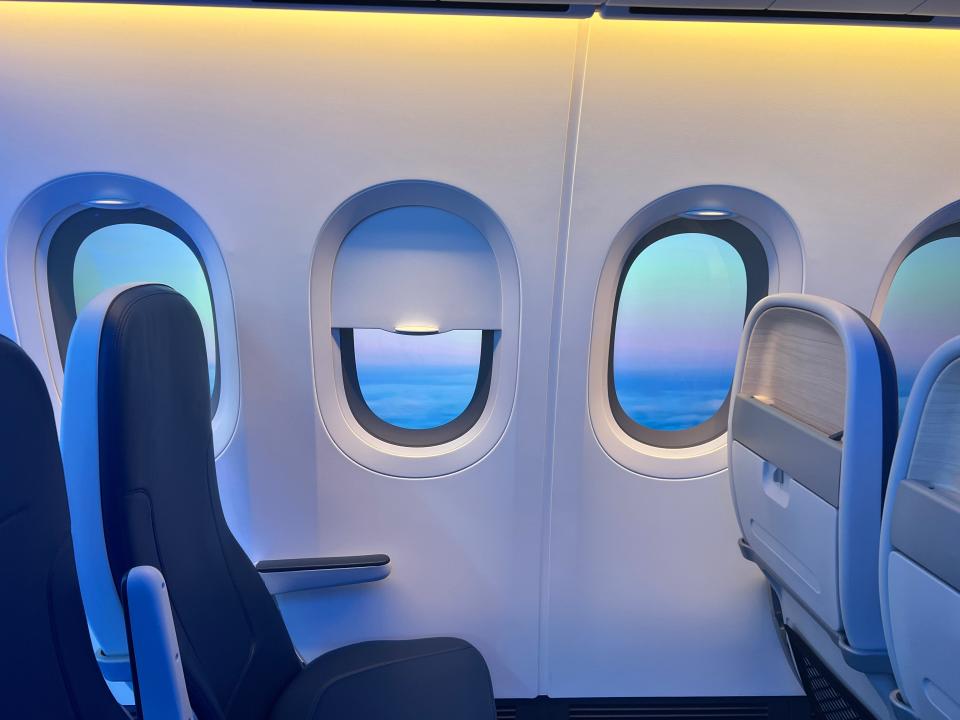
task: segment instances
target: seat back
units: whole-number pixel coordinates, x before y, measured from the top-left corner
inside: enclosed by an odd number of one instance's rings
[[[958,668],[960,645],[960,337],[943,344],[927,361],[919,373],[907,404],[889,480],[883,518],[880,570],[884,628],[892,662],[901,694],[921,718],[960,720],[960,672]]]
[[[3,639],[3,650],[0,654],[0,717],[104,720],[128,718],[126,712],[115,702],[96,664],[77,582],[63,474],[55,424],[47,389],[38,370],[20,347],[0,336],[0,536],[0,565],[3,569],[3,580],[0,584],[0,635]]]
[[[878,330],[861,314],[838,302],[807,295],[779,295],[766,298],[755,307],[746,323],[732,393],[729,456],[732,490],[744,540],[757,563],[839,643],[845,643],[855,651],[883,651],[884,642],[879,608],[877,558],[884,481],[895,441],[897,413],[895,375],[890,353]]]
[[[68,478],[99,477],[100,525],[110,577],[106,580],[93,562],[88,564],[91,591],[109,597],[119,605],[117,592],[124,574],[137,565],[155,566],[166,578],[191,703],[200,718],[266,718],[280,693],[302,667],[274,601],[226,524],[220,502],[212,443],[207,360],[201,323],[190,303],[165,285],[140,285],[102,294],[82,312],[71,341],[66,369],[63,432]],[[122,616],[100,618],[105,633],[117,640],[123,635]],[[91,432],[95,435],[86,454],[69,442],[69,437],[82,438]],[[89,526],[98,530],[95,516]]]

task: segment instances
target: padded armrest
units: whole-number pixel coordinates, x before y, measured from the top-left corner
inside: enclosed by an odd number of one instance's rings
[[[143,720],[197,720],[190,705],[183,672],[177,637],[165,582],[159,570],[150,566],[138,566],[129,571],[123,581],[121,591],[123,603],[126,611],[131,652],[135,671],[138,709]]]
[[[377,581],[386,578],[390,573],[390,557],[384,554],[371,555],[269,560],[257,562],[256,568],[269,591],[274,595],[305,590]]]

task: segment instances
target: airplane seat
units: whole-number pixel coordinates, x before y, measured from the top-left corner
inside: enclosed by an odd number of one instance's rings
[[[926,720],[960,720],[960,671],[957,664],[960,647],[960,445],[960,338],[954,338],[935,351],[919,371],[906,407],[888,484],[882,524],[880,565],[882,610],[886,640],[900,691],[891,697],[895,707],[903,717],[917,716]]]
[[[0,718],[46,718],[90,720],[129,720],[129,716],[115,700],[102,677],[95,658],[77,580],[63,472],[54,417],[46,385],[35,365],[15,343],[0,335],[0,521],[0,565],[3,569],[3,580],[0,584],[0,620],[3,651],[0,655]]]
[[[896,377],[892,358],[883,336],[864,315],[838,302],[809,295],[783,294],[764,298],[751,312],[745,325],[733,388],[729,424],[729,464],[732,492],[742,534],[740,551],[762,569],[777,594],[799,674],[816,705],[818,698],[813,689],[824,669],[838,680],[840,690],[822,698],[826,706],[842,695],[853,716],[889,717],[887,695],[894,685],[881,623],[877,560],[883,491],[896,437],[897,415]]]
[[[166,577],[191,705],[200,719],[332,720],[359,718],[491,720],[495,713],[490,676],[484,659],[472,645],[454,638],[366,642],[332,651],[304,666],[296,652],[278,608],[256,570],[228,528],[221,507],[212,445],[207,359],[200,321],[188,301],[164,285],[142,285],[105,292],[91,303],[78,320],[68,353],[62,431],[67,475],[81,484],[99,482],[100,508],[88,507],[88,530],[103,524],[98,540],[107,558],[96,559],[96,542],[90,542],[88,562],[80,567],[94,595],[114,599],[123,574],[136,565],[153,565]],[[98,617],[106,635],[118,636],[115,617]]]

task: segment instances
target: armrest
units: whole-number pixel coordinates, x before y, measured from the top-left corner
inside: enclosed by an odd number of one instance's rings
[[[270,560],[257,562],[256,568],[269,591],[274,595],[298,591],[378,581],[387,577],[390,573],[390,557],[384,554],[372,555]]]
[[[152,566],[138,566],[128,572],[122,584],[121,594],[126,614],[129,643],[138,709],[142,720],[197,720],[189,702],[173,618],[165,583],[161,572]]]

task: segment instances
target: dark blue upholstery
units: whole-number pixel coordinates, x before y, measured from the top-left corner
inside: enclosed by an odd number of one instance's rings
[[[273,710],[270,720],[346,720],[350,718],[370,718],[398,720],[422,720],[426,718],[457,720],[482,720],[495,717],[486,666],[481,655],[466,641],[452,638],[430,638],[421,640],[364,642],[340,648],[319,657],[308,665],[286,689]]]
[[[899,424],[899,402],[897,372],[893,355],[887,340],[875,323],[863,313],[856,311],[870,331],[876,346],[881,375],[880,409],[883,435],[882,446],[882,469],[881,500],[885,499],[887,483],[898,436]]]
[[[39,371],[19,347],[0,335],[0,568],[0,637],[4,642],[0,658],[0,718],[54,718],[58,720],[129,720],[126,712],[118,705],[106,685],[95,660],[77,581],[62,465],[54,418],[47,390]]]
[[[466,642],[449,639],[364,643],[332,652],[304,668],[295,651],[276,604],[226,524],[219,499],[210,423],[207,360],[200,321],[188,301],[165,286],[151,285],[128,289],[117,296],[104,316],[99,355],[99,416],[101,499],[109,560],[116,583],[135,565],[154,565],[166,576],[191,702],[200,720],[262,720],[366,718],[370,720],[404,719],[490,720],[495,714],[489,675],[481,655]]]

